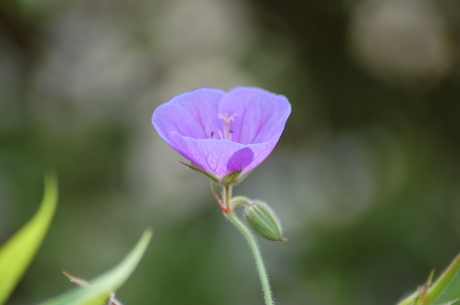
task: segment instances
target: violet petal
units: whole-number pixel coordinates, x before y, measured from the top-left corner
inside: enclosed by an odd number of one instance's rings
[[[221,178],[228,174],[227,165],[230,158],[235,152],[245,147],[244,145],[232,141],[211,139],[195,139],[188,137],[184,137],[174,132],[171,136],[172,142],[171,146],[183,156],[192,162],[192,164],[208,172],[220,179]]]
[[[226,93],[220,90],[209,88],[200,88],[195,90],[178,95],[174,97],[168,102],[157,107],[152,116],[152,123],[162,138],[170,144],[170,133],[175,132],[181,135],[199,139],[211,138],[218,124],[218,118],[217,113],[219,104]]]
[[[231,172],[244,169],[246,167],[254,160],[254,153],[248,146],[237,151],[232,155],[228,161],[227,166],[226,166],[228,171]]]
[[[291,107],[286,97],[279,95],[257,88],[237,87],[227,93],[220,104],[218,112],[223,114],[228,113],[229,115],[236,114],[235,118],[231,125],[232,135],[232,140],[243,144],[262,143],[270,140],[274,135],[279,133],[284,129],[284,125],[291,111]]]

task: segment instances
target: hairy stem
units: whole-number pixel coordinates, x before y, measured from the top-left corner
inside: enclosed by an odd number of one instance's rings
[[[231,186],[225,185],[224,190],[223,198],[225,206],[229,207],[228,213],[223,213],[240,231],[246,239],[253,254],[256,264],[258,270],[259,276],[261,283],[266,305],[274,305],[274,303],[272,295],[268,277],[263,261],[261,253],[254,236],[243,222],[239,219],[230,206],[231,192]]]

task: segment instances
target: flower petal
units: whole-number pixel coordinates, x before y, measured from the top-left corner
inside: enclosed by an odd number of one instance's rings
[[[155,109],[152,118],[152,123],[162,138],[166,140],[171,146],[171,141],[170,136],[172,132],[176,132],[181,135],[198,139],[210,138],[215,131],[218,124],[218,118],[217,113],[219,104],[226,93],[220,90],[209,88],[200,88],[195,90],[183,93],[174,97],[167,103],[161,105]]]
[[[228,161],[227,166],[226,166],[228,171],[231,172],[244,169],[247,166],[254,160],[254,152],[248,147],[244,147],[233,154]]]
[[[245,145],[230,141],[213,139],[195,139],[187,137],[184,137],[175,132],[171,134],[172,143],[171,146],[183,156],[187,159],[191,161],[192,165],[196,166],[220,179],[230,172],[227,168],[228,163],[232,155],[239,150],[243,149]]]
[[[230,91],[223,99],[218,110],[220,114],[228,113],[228,115],[236,114],[234,120],[231,124],[232,136],[232,140],[243,144],[260,143],[266,142],[271,140],[273,136],[281,132],[284,128],[285,123],[291,111],[291,107],[286,97],[282,95],[277,95],[258,88],[237,87]]]
[[[281,135],[281,132],[276,135],[275,135],[267,142],[255,144],[249,144],[248,146],[254,153],[254,159],[251,164],[250,164],[244,168],[242,174],[244,174],[252,170],[264,161],[269,155],[273,150],[277,143]]]

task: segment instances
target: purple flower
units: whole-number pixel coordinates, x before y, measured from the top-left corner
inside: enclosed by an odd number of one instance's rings
[[[211,88],[201,88],[180,94],[174,97],[168,102],[157,107],[152,116],[152,123],[161,137],[180,154],[191,162],[190,167],[206,174],[214,180],[223,184],[232,184],[257,166],[270,154],[280,137],[291,110],[290,104],[286,97],[257,88],[237,87],[228,92]]]

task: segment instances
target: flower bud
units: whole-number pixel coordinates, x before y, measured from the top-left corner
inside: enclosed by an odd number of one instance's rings
[[[264,238],[273,241],[279,241],[284,242],[288,241],[287,239],[282,237],[282,228],[279,220],[275,213],[268,205],[263,202],[259,201],[255,201],[245,207],[244,216],[246,222],[251,228],[255,233]]]

